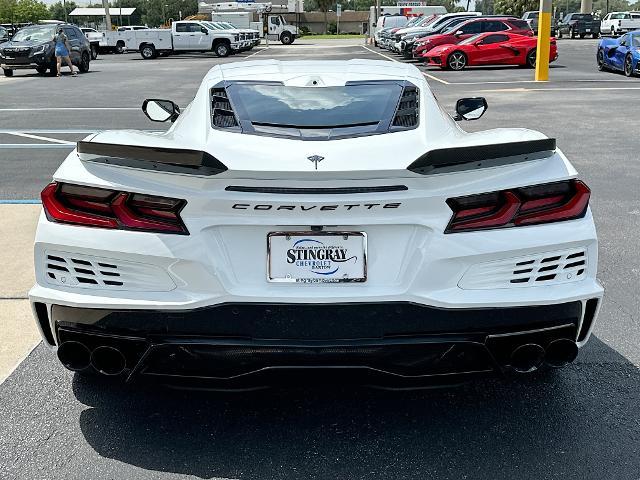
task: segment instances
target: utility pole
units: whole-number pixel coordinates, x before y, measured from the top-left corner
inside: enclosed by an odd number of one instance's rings
[[[111,19],[109,9],[109,5],[108,0],[102,0],[103,6],[105,10],[105,14],[106,30],[111,32],[112,28]]]
[[[537,42],[536,56],[535,77],[535,81],[548,81],[549,71],[550,34],[551,28],[552,6],[552,0],[540,0],[540,6],[538,23]]]
[[[68,23],[67,11],[66,6],[66,0],[63,0],[63,5],[64,15],[65,23]]]
[[[583,13],[591,14],[593,9],[593,1],[591,0],[581,0],[581,8],[580,12]]]

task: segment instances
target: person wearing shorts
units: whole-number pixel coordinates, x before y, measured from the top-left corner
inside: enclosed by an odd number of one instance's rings
[[[61,66],[63,58],[67,64],[70,68],[72,75],[77,75],[77,72],[74,70],[73,65],[70,59],[69,52],[70,49],[68,43],[67,37],[61,27],[55,37],[55,53],[57,64],[57,76],[60,77],[61,75]]]

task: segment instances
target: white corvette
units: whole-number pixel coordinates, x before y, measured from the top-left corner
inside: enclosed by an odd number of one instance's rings
[[[152,120],[175,122],[168,132],[110,131],[87,137],[66,159],[42,193],[43,209],[35,241],[36,284],[29,294],[42,336],[67,368],[134,379],[148,377],[204,382],[230,387],[270,383],[284,371],[309,373],[309,369],[349,372],[370,383],[412,385],[480,373],[535,370],[542,365],[561,366],[574,360],[580,347],[588,340],[604,292],[596,279],[597,241],[587,187],[553,140],[536,131],[511,128],[465,133],[436,101],[420,71],[411,65],[354,59],[350,61],[238,62],[212,67],[191,103],[183,112],[169,100],[146,100],[142,108]],[[455,120],[480,118],[487,106],[483,97],[459,100]]]

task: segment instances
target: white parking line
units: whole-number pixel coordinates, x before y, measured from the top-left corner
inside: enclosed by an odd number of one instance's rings
[[[39,107],[35,108],[0,108],[0,112],[10,112],[33,111],[81,111],[85,110],[94,111],[108,111],[131,110],[140,110],[140,107]]]
[[[40,140],[44,140],[44,141],[56,143],[68,145],[75,145],[75,142],[71,142],[66,140],[61,140],[53,138],[34,135],[26,133],[16,132],[10,132],[9,135],[12,135],[31,139]]]
[[[361,44],[362,48],[363,48],[370,52],[381,56],[387,59],[397,63],[403,63],[396,59],[371,49],[366,46],[362,45]],[[421,72],[424,76],[435,81],[448,85],[451,83],[424,72]]]
[[[499,92],[506,93],[535,92],[558,91],[604,91],[627,90],[640,90],[640,87],[591,87],[555,88],[551,87],[547,88],[530,88],[520,87],[510,89],[506,88],[502,89],[492,89],[478,90],[478,92]]]
[[[269,49],[268,45],[267,47],[260,49],[253,53],[242,58],[249,58],[254,56],[264,51]]]

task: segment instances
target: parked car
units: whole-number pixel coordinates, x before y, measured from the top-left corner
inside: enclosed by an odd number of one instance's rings
[[[92,28],[84,27],[80,27],[81,30],[90,43],[92,60],[97,59],[101,41],[103,37],[103,34]]]
[[[592,14],[574,13],[569,13],[558,23],[557,30],[557,37],[562,38],[565,34],[571,38],[576,38],[578,35],[581,39],[590,34],[594,38],[598,38],[600,31],[600,20],[594,18]]]
[[[613,36],[620,35],[627,32],[640,29],[640,12],[611,12],[604,17],[601,22],[600,30],[602,34],[609,34]]]
[[[34,69],[41,74],[45,74],[49,69],[52,74],[56,73],[55,45],[54,36],[58,28],[63,28],[70,46],[70,57],[73,64],[77,66],[81,73],[89,72],[91,56],[91,45],[80,29],[75,25],[60,23],[62,24],[33,25],[23,28],[16,32],[12,39],[8,42],[3,43],[0,47],[0,64],[5,76],[12,77],[16,69]]]
[[[512,17],[480,17],[482,18],[472,19],[453,27],[441,34],[428,37],[424,40],[416,43],[416,48],[413,54],[417,57],[426,57],[429,51],[437,46],[445,44],[456,44],[470,37],[479,33],[504,31],[519,34],[533,36],[533,31],[526,21]]]
[[[457,44],[441,45],[430,50],[426,59],[427,65],[436,66],[444,69],[461,70],[468,66],[499,65],[518,65],[534,68],[536,63],[537,43],[537,37],[514,34],[506,32],[498,33],[482,33],[468,38]],[[551,38],[549,58],[551,62],[558,58],[555,38]]]
[[[395,28],[400,28],[405,26],[409,22],[409,18],[403,15],[384,15],[379,17],[374,27],[374,42],[375,46],[379,46],[381,35],[382,30],[386,29]]]
[[[239,28],[228,22],[215,22],[203,21],[202,23],[206,26],[211,27],[212,30],[232,31],[240,33],[243,41],[243,45],[240,49],[240,51],[250,50],[261,43],[260,34],[258,30],[247,28]]]
[[[552,137],[521,127],[468,132],[456,127],[454,121],[478,120],[488,108],[483,97],[458,99],[454,118],[437,102],[424,75],[416,66],[369,60],[331,61],[290,61],[262,60],[218,64],[207,72],[190,105],[182,111],[171,100],[145,99],[142,109],[152,121],[176,122],[165,132],[125,130],[100,132],[77,144],[40,194],[44,213],[39,217],[34,247],[35,284],[28,294],[44,343],[68,369],[131,382],[147,378],[221,388],[263,386],[279,372],[349,371],[360,383],[411,386],[506,371],[533,372],[545,363],[556,368],[572,362],[591,334],[604,292],[597,279],[597,233],[589,203],[590,191]]]
[[[618,38],[602,38],[599,42],[596,59],[599,70],[623,71],[626,76],[640,75],[640,30],[624,34]]]
[[[522,19],[528,22],[535,35],[539,34],[538,33],[538,27],[539,11],[528,11],[523,14]],[[557,20],[552,17],[551,22],[550,35],[555,37],[557,30]]]
[[[395,32],[401,29],[409,27],[418,23],[422,20],[422,17],[413,17],[409,18],[402,16],[385,16],[386,19],[390,18],[397,19],[394,21],[388,20],[385,22],[388,26],[376,31],[376,36],[374,37],[374,41],[378,47],[385,49],[389,49],[393,43],[393,36]],[[405,18],[407,21],[401,22],[400,18]]]

